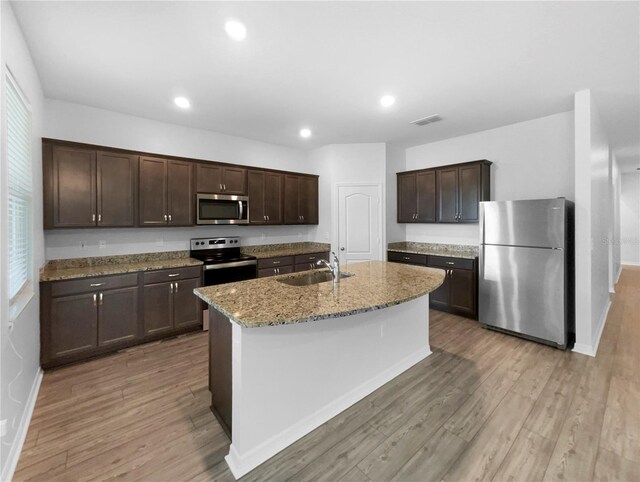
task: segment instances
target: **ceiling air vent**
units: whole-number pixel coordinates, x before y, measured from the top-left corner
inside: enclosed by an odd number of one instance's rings
[[[442,120],[442,116],[435,114],[437,115],[433,115],[418,119],[410,122],[412,124],[419,126],[423,126],[432,123],[437,122]]]

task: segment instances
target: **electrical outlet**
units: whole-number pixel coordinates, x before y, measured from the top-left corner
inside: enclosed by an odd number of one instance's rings
[[[7,431],[7,426],[8,420],[6,419],[2,419],[4,420],[0,420],[0,438],[4,437],[6,435]]]
[[[99,249],[105,249],[107,245],[106,240],[100,240],[99,243]]]

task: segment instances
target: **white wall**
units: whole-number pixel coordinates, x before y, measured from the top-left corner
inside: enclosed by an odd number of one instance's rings
[[[595,355],[610,303],[609,298],[609,268],[610,254],[609,245],[613,222],[611,215],[610,152],[609,143],[594,100],[589,89],[575,93],[575,161],[576,209],[575,251],[576,277],[576,350],[583,353]]]
[[[386,148],[385,143],[368,143],[364,144],[336,144],[324,146],[310,153],[309,162],[320,176],[319,192],[320,212],[320,222],[315,232],[315,240],[319,242],[331,242],[333,251],[338,251],[338,235],[337,190],[336,186],[340,183],[372,183],[381,185],[383,196],[382,202],[385,206],[385,182],[386,170],[385,166]],[[386,246],[385,235],[385,213],[383,208],[382,215],[382,247],[383,254]]]
[[[387,243],[406,240],[406,224],[397,222],[397,178],[396,173],[406,170],[406,150],[387,144],[386,150],[386,233]]]
[[[620,199],[620,230],[621,260],[622,264],[640,264],[640,173],[634,172],[621,174]]]
[[[310,173],[317,173],[308,161],[308,153],[304,151],[218,133],[155,121],[81,105],[48,99],[45,103],[44,137],[95,144],[161,154]],[[316,227],[279,227],[217,226],[213,227],[170,228],[138,228],[79,230],[55,230],[46,232],[46,259],[51,259],[189,249],[189,238],[196,237],[240,235],[244,244],[256,244],[307,241],[313,236]],[[99,241],[106,241],[106,248],[99,249]],[[326,209],[320,205],[321,215]],[[86,248],[80,248],[83,241]]]
[[[7,435],[0,440],[0,480],[9,480],[15,467],[30,418],[34,395],[40,379],[39,358],[39,306],[38,271],[44,260],[44,243],[42,231],[42,186],[41,145],[43,96],[38,76],[9,2],[4,1],[0,3],[1,39],[1,58],[2,72],[0,84],[2,95],[2,120],[6,118],[4,94],[5,90],[5,67],[9,68],[29,102],[32,110],[33,210],[33,263],[34,295],[21,313],[15,320],[11,330],[8,309],[7,278],[7,229],[5,215],[7,207],[6,190],[6,142],[4,125],[2,131],[2,161],[0,175],[2,182],[0,189],[0,271],[0,312],[1,316],[0,333],[0,419],[7,420]]]
[[[621,175],[618,163],[615,155],[612,151],[610,156],[609,177],[610,190],[609,201],[610,219],[613,221],[610,224],[609,246],[610,264],[609,278],[610,284],[609,289],[611,293],[615,292],[615,287],[621,268],[621,264],[620,223],[621,219],[620,210],[620,203]]]
[[[573,112],[566,112],[472,134],[413,147],[406,150],[406,169],[410,170],[482,159],[487,159],[494,163],[491,167],[491,191],[493,200],[533,199],[563,197],[574,200]],[[423,224],[425,225],[406,225],[406,239],[410,241],[456,243],[477,245],[479,241],[478,225],[455,225]]]

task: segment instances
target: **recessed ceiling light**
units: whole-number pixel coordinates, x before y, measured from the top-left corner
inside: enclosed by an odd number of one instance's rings
[[[299,135],[304,138],[309,138],[311,135],[312,134],[310,129],[306,128],[304,128],[299,131]]]
[[[236,41],[241,41],[245,39],[247,33],[246,28],[244,24],[236,20],[228,20],[225,24],[225,30],[230,38]]]
[[[395,98],[390,95],[386,95],[380,98],[380,104],[384,107],[389,107],[395,103]]]
[[[174,103],[179,107],[183,109],[188,109],[191,105],[189,100],[185,97],[177,97],[175,98],[174,99]]]

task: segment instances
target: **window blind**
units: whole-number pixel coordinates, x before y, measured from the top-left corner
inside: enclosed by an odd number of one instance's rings
[[[17,85],[10,75],[7,75],[6,90],[7,133],[8,195],[8,243],[9,249],[8,258],[9,297],[12,302],[31,279],[32,224],[31,133],[31,113],[19,90]]]

